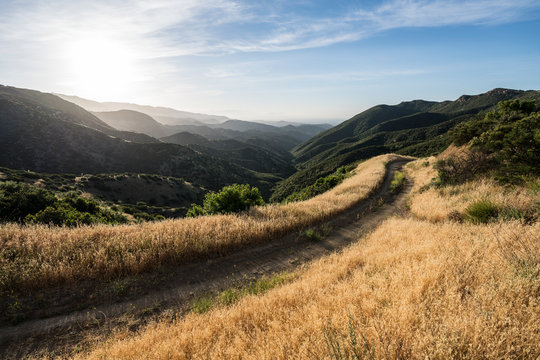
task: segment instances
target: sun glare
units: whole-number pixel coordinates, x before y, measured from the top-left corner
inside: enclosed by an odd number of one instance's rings
[[[70,74],[70,84],[82,95],[99,98],[121,94],[124,90],[128,89],[130,84],[136,76],[134,61],[134,56],[128,47],[121,43],[107,38],[103,37],[92,37],[82,38],[69,44],[66,55],[67,65],[67,69]]]

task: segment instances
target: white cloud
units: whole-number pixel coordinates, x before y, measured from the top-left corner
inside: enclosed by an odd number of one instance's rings
[[[290,18],[278,19],[278,27],[270,36],[248,44],[240,42],[230,44],[230,47],[238,51],[282,51],[326,46],[338,43],[355,41],[372,36],[386,30],[409,27],[436,27],[456,25],[492,25],[506,23],[539,16],[540,5],[537,1],[527,0],[487,0],[467,1],[445,0],[392,0],[384,3],[375,8],[358,10],[332,18]]]
[[[478,25],[511,22],[530,15],[529,10],[539,8],[537,1],[523,0],[479,0],[475,1],[437,0],[392,0],[370,9],[350,10],[334,17],[312,16],[283,12],[276,12],[269,6],[247,4],[231,0],[189,0],[77,1],[55,0],[44,2],[38,0],[7,6],[0,18],[3,25],[0,35],[0,44],[26,44],[26,48],[39,48],[44,45],[75,39],[90,33],[112,34],[136,49],[140,57],[160,58],[188,55],[210,55],[236,52],[281,51],[325,46],[337,43],[355,41],[389,29],[405,27],[433,27],[463,24]],[[266,26],[268,31],[261,32],[251,31],[259,26]],[[235,31],[234,26],[247,26]]]

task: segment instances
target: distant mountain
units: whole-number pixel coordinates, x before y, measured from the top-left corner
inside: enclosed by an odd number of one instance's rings
[[[187,132],[203,136],[210,140],[219,140],[232,139],[244,142],[253,139],[259,139],[263,141],[270,141],[272,149],[288,150],[317,134],[331,127],[327,124],[307,124],[283,122],[279,122],[279,126],[260,122],[233,120],[223,116],[219,116],[191,113],[168,108],[145,106],[135,104],[108,102],[102,103],[73,96],[58,94],[59,97],[76,104],[91,112],[109,125],[117,129],[142,133],[157,138],[166,137],[181,132]],[[145,113],[148,117],[141,115]]]
[[[54,119],[66,121],[101,131],[107,135],[130,141],[149,143],[160,142],[156,139],[144,134],[122,131],[115,129],[80,107],[69,102],[67,102],[54,95],[31,90],[0,85],[0,98],[19,104],[34,105],[38,111],[42,107],[52,109],[50,114]]]
[[[292,164],[292,155],[287,151],[281,151],[264,146],[264,142],[256,145],[256,141],[250,142],[245,142],[232,139],[222,140],[209,140],[199,135],[186,132],[182,132],[161,139],[162,141],[187,146],[199,152],[229,161],[242,166],[248,169],[261,173],[270,173],[283,178],[288,176],[296,171]]]
[[[216,128],[243,132],[251,130],[265,132],[280,132],[281,128],[274,126],[264,124],[260,123],[247,121],[237,120],[228,120],[219,124],[207,125],[212,128]]]
[[[244,132],[249,131],[272,133],[277,134],[284,134],[298,139],[309,138],[332,127],[330,125],[310,124],[294,124],[296,125],[289,124],[282,126],[270,125],[262,123],[256,122],[237,120],[229,120],[223,123],[214,125],[207,125],[212,128],[231,130]]]
[[[191,125],[194,121],[206,124],[217,124],[229,120],[229,118],[222,116],[194,113],[163,107],[157,107],[127,103],[115,102],[99,102],[78,97],[61,94],[54,94],[65,100],[73,103],[83,108],[88,111],[97,112],[106,112],[122,110],[132,110],[146,114],[165,124],[172,125]]]
[[[101,112],[93,112],[91,113],[107,124],[112,127],[119,130],[129,131],[141,133],[157,138],[167,136],[169,132],[167,130],[164,125],[158,122],[148,115],[143,113],[131,110],[117,110],[119,111]]]
[[[281,127],[289,125],[298,126],[308,124],[315,126],[318,126],[321,130],[319,131],[322,131],[330,128],[335,126],[329,123],[318,123],[289,121],[279,120],[253,120],[251,121],[256,122],[274,126]]]
[[[304,132],[295,128],[281,128],[273,127],[265,128],[266,125],[247,122],[233,121],[234,125],[227,128],[223,128],[216,126],[204,125],[206,126],[186,125],[180,125],[173,127],[180,132],[186,132],[202,136],[209,140],[215,141],[224,140],[235,140],[247,143],[253,143],[272,151],[283,152],[288,152],[297,145],[311,137],[310,132]],[[172,137],[163,137],[161,141],[169,141]]]
[[[114,135],[117,131],[83,109],[54,95],[10,87],[0,86],[0,166],[15,169],[27,169],[40,172],[53,173],[114,173],[123,172],[157,174],[178,177],[214,190],[231,183],[249,183],[260,188],[268,196],[272,184],[267,177],[262,178],[255,173],[239,165],[179,145],[158,142],[152,143],[141,143],[124,140]]]
[[[205,123],[194,119],[188,118],[182,118],[180,122],[179,119],[180,118],[165,116],[154,115],[153,117],[154,119],[162,124],[170,126],[185,125],[201,125],[199,126],[205,125]]]
[[[205,145],[210,143],[211,141],[200,135],[184,131],[165,137],[161,137],[161,141],[168,143],[170,143],[187,146],[188,145]]]
[[[403,102],[397,105],[377,105],[328,130],[322,132],[294,148],[292,152],[299,171],[278,185],[273,196],[273,200],[279,200],[313,182],[319,177],[328,175],[341,165],[364,159],[384,153],[393,152],[416,156],[425,156],[440,152],[449,145],[448,131],[456,125],[494,107],[498,102],[515,98],[540,100],[540,92],[503,89],[498,88],[479,95],[464,95],[454,101],[437,102],[418,100]]]
[[[243,142],[258,142],[260,146],[277,151],[289,151],[299,144],[309,139],[322,131],[320,125],[305,124],[296,126],[289,125],[282,127],[278,127],[252,122],[237,120],[229,120],[221,124],[213,125],[179,125],[174,127],[177,131],[200,135],[210,140],[237,140]],[[161,141],[169,141],[167,137],[163,137]]]

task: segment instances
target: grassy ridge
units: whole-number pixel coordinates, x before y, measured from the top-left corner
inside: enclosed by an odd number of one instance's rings
[[[295,230],[318,223],[347,209],[368,196],[383,181],[386,162],[400,157],[393,155],[385,155],[366,161],[357,167],[355,176],[349,178],[330,191],[303,202],[256,207],[244,214],[211,216],[188,219],[168,220],[157,223],[147,223],[135,225],[105,226],[87,226],[73,229],[42,226],[22,226],[10,224],[0,226],[0,286],[2,290],[45,287],[61,283],[90,279],[103,279],[155,269],[163,264],[180,263],[224,253],[248,244],[267,241]]]

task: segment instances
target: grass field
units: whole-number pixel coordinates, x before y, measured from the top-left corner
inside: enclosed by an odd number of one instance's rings
[[[464,215],[468,206],[478,198],[493,197],[493,201],[525,207],[539,202],[538,191],[518,187],[501,189],[487,180],[436,190],[425,190],[434,172],[424,158],[413,163],[406,171],[408,178],[414,178],[415,186],[408,205],[411,211],[407,216],[389,218],[373,232],[341,252],[318,260],[299,272],[296,280],[278,287],[261,296],[247,296],[230,306],[222,306],[203,314],[192,314],[181,319],[152,325],[136,335],[120,331],[104,343],[99,344],[91,353],[79,354],[77,358],[104,359],[195,359],[386,358],[440,359],[457,358],[503,358],[508,359],[537,358],[540,354],[540,223],[502,217],[493,218],[489,224],[477,224],[449,214],[453,212]],[[334,196],[341,191],[337,189],[327,197]]]
[[[129,274],[134,274],[157,268],[165,264],[188,262],[200,258],[219,255],[252,243],[264,242],[325,220],[349,208],[372,193],[383,180],[386,162],[400,158],[396,155],[383,155],[361,163],[357,168],[354,175],[330,191],[305,201],[280,205],[270,205],[253,208],[247,213],[161,221],[163,222],[115,226],[98,225],[75,228],[66,228],[42,226],[23,226],[11,224],[0,225],[0,291],[33,289],[88,279],[106,279]]]

